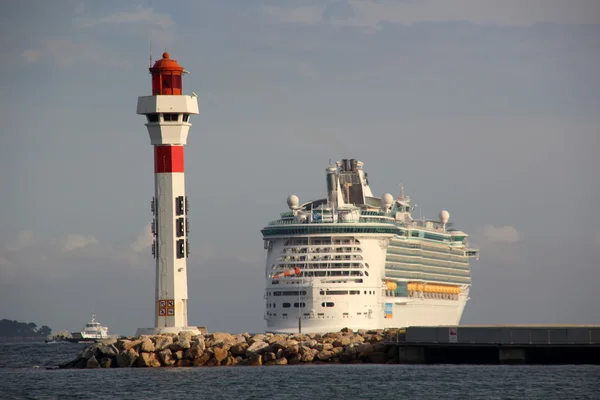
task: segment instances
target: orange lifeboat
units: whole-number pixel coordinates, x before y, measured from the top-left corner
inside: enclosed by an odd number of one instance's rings
[[[286,270],[279,274],[273,276],[274,279],[285,277],[288,277],[294,275],[299,275],[301,271],[300,268],[296,267]]]

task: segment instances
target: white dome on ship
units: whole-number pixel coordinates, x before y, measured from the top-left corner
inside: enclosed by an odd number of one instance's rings
[[[392,195],[388,193],[386,193],[382,195],[381,200],[381,210],[385,212],[389,211],[392,205],[394,200]]]
[[[441,210],[439,214],[440,223],[445,224],[448,222],[450,215],[448,211],[446,210]]]
[[[381,201],[382,205],[390,206],[393,204],[394,200],[393,196],[389,193],[385,193],[381,198]]]
[[[287,197],[287,204],[290,209],[294,209],[298,207],[299,203],[299,199],[297,196],[292,194]]]

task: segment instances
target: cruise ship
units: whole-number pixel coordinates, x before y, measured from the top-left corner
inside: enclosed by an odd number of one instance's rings
[[[461,318],[471,287],[470,259],[479,257],[479,251],[468,246],[466,232],[450,228],[448,211],[442,210],[439,214],[439,220],[417,219],[410,215],[414,208],[402,189],[396,198],[387,192],[380,197],[373,196],[362,162],[354,159],[344,159],[326,167],[327,196],[301,203],[295,194],[287,197],[288,211],[262,229],[266,259],[265,317],[268,332],[282,333],[303,332],[321,333],[338,331],[343,328],[360,329],[380,329],[418,326],[457,325]]]

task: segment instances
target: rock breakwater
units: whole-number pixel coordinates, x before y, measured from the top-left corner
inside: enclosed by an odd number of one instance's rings
[[[336,333],[318,334],[240,334],[216,333],[192,336],[188,334],[133,337],[116,340],[111,343],[96,343],[86,347],[76,359],[58,366],[61,368],[115,368],[138,367],[184,367],[244,365],[248,366],[300,364],[305,363],[398,363],[397,348],[386,343],[387,340],[396,340],[398,332],[394,330],[359,331],[354,333],[348,328]]]

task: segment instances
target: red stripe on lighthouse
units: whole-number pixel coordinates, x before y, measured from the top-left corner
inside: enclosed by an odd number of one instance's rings
[[[173,173],[184,172],[184,146],[155,146],[155,173]]]

